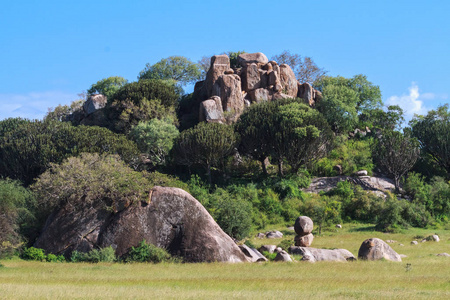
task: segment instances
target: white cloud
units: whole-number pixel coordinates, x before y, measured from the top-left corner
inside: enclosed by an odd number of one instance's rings
[[[395,95],[388,98],[385,105],[398,105],[404,110],[405,114],[405,121],[409,121],[415,114],[425,115],[430,108],[424,106],[424,100],[432,100],[436,98],[436,95],[432,93],[425,93],[421,95],[419,92],[419,88],[417,84],[413,82],[409,88],[409,94],[405,94],[401,96],[397,96]]]
[[[76,94],[72,94],[58,91],[47,91],[45,92],[32,92],[25,94],[0,94],[0,120],[11,117],[19,117],[31,119],[42,119],[48,111],[49,108],[53,108],[61,104],[63,105],[68,104],[79,98]]]

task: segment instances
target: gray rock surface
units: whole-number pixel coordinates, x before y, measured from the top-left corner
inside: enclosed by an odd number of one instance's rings
[[[286,251],[282,250],[283,251],[278,252],[274,260],[274,261],[279,262],[292,262],[292,258],[290,256]]]
[[[311,262],[322,261],[339,261],[343,262],[356,260],[353,254],[349,251],[345,249],[332,249],[334,250],[326,249],[320,249],[308,247],[291,246],[289,249],[289,253],[294,254],[298,254],[303,256],[302,260]]]
[[[266,238],[272,239],[277,238],[282,238],[283,236],[283,234],[279,231],[270,231],[266,233]]]
[[[254,248],[251,248],[246,245],[239,245],[239,247],[244,254],[248,257],[251,262],[264,262],[268,261],[266,257],[259,252],[259,251]]]
[[[262,245],[259,249],[260,252],[263,252],[274,253],[277,247],[276,245]]]
[[[311,233],[313,229],[313,222],[310,217],[304,216],[300,216],[295,220],[294,227],[295,232],[300,236],[302,236],[307,235]]]
[[[312,233],[309,233],[309,234],[302,236],[297,235],[294,239],[295,245],[296,246],[304,247],[308,247],[312,244],[314,237]]]
[[[171,254],[181,256],[188,262],[245,262],[249,260],[229,236],[225,234],[201,204],[188,193],[178,188],[154,187],[150,193],[148,202],[141,202],[125,207],[116,213],[106,210],[100,205],[87,205],[75,208],[66,204],[49,217],[41,235],[36,242],[34,246],[56,254],[64,254],[68,255],[74,250],[86,252],[96,248],[101,248],[112,246],[119,257],[126,254],[132,246],[136,246],[143,240],[168,250]]]
[[[258,63],[262,64],[266,64],[269,62],[267,57],[263,53],[259,52],[255,53],[243,53],[238,56],[238,63],[243,67],[247,66],[249,64],[253,63],[258,64]]]
[[[378,260],[383,259],[400,262],[402,261],[400,255],[391,248],[387,243],[380,239],[376,238],[372,238],[366,240],[362,243],[358,253],[358,258],[365,260]]]
[[[224,122],[224,116],[222,107],[222,103],[220,97],[216,96],[214,96],[210,99],[206,100],[201,103],[200,106],[199,117],[200,121],[204,121],[209,122],[213,121],[216,122]]]
[[[326,192],[332,189],[336,188],[337,184],[342,181],[348,181],[355,184],[359,185],[365,190],[376,192],[394,191],[395,187],[394,183],[391,179],[384,177],[378,177],[364,176],[360,177],[342,176],[337,176],[333,177],[320,177],[312,179],[311,183],[309,187],[302,190],[306,192],[317,193],[322,191]]]
[[[83,109],[85,116],[92,114],[98,110],[104,108],[106,105],[107,101],[107,97],[101,94],[93,94],[95,95],[90,95],[87,100],[83,103]]]

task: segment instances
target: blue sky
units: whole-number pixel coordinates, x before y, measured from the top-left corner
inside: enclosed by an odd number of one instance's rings
[[[196,62],[202,57],[229,51],[264,52],[269,58],[286,50],[311,58],[330,75],[350,77],[357,74],[364,74],[375,84],[380,86],[385,104],[400,104],[410,117],[413,113],[422,113],[450,101],[450,0],[419,1],[411,0],[372,1],[320,0],[296,1],[199,1],[113,1],[83,1],[18,1],[3,2],[0,12],[0,119],[11,117],[42,118],[49,108],[78,99],[78,95],[99,80],[111,76],[122,76],[133,82],[146,63],[151,64],[171,55],[183,55]]]

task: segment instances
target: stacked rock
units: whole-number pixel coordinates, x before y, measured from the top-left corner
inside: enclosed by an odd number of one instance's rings
[[[311,245],[314,238],[314,237],[312,233],[313,227],[313,222],[309,217],[305,216],[301,216],[296,219],[294,226],[294,229],[297,234],[294,240],[295,242],[295,246],[306,247],[312,246]]]

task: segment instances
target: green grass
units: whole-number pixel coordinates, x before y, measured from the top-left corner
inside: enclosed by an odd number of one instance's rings
[[[412,229],[399,234],[385,234],[371,231],[370,227],[361,231],[362,225],[345,224],[343,229],[337,232],[333,230],[315,238],[312,247],[325,248],[346,248],[356,255],[362,241],[367,238],[374,237],[399,241],[391,245],[397,252],[409,256],[400,263],[386,261],[343,263],[321,262],[313,264],[301,262],[291,263],[233,264],[214,263],[210,264],[121,264],[50,263],[30,262],[17,259],[0,261],[4,267],[0,267],[0,299],[97,299],[101,298],[116,299],[207,299],[232,298],[255,299],[292,299],[296,298],[333,299],[450,299],[450,258],[434,256],[438,253],[450,252],[450,230],[430,230]],[[414,246],[409,244],[415,235],[427,236],[438,232],[442,242],[427,242]],[[254,244],[273,244],[272,240],[251,239]]]

